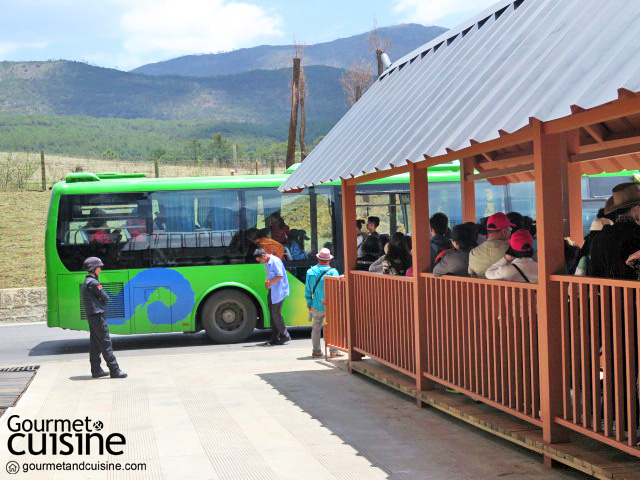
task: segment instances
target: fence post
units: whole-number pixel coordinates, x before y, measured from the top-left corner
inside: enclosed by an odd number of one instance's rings
[[[41,183],[42,191],[46,191],[46,177],[45,160],[44,151],[42,148],[40,151],[41,174]]]
[[[258,175],[259,175],[259,162],[256,158],[255,163],[255,174]]]
[[[413,315],[414,335],[417,402],[419,406],[424,405],[420,396],[421,391],[433,389],[433,382],[425,378],[423,374],[427,360],[427,317],[426,298],[427,294],[425,282],[420,274],[428,269],[430,262],[430,248],[417,248],[422,245],[429,245],[429,205],[427,169],[418,169],[415,163],[412,163],[410,173],[410,221],[413,249],[412,247],[413,291]]]
[[[275,161],[273,157],[271,157],[270,160],[270,174],[272,174],[272,176],[275,172]]]
[[[154,159],[154,166],[155,174],[155,178],[159,178],[159,164],[158,159]]]
[[[344,180],[342,180],[342,203],[343,237],[345,284],[346,318],[347,322],[347,344],[349,357],[349,361],[354,361],[361,360],[363,356],[359,353],[354,351],[354,345],[356,337],[355,324],[356,326],[355,297],[353,279],[351,271],[355,266],[357,255],[356,208],[355,185],[350,185]],[[348,370],[351,371],[350,365]]]
[[[557,366],[562,364],[562,347],[560,334],[561,302],[558,285],[550,280],[550,275],[564,272],[564,253],[563,242],[564,232],[563,217],[557,213],[563,201],[562,175],[558,172],[558,166],[566,168],[567,142],[566,135],[545,135],[543,123],[536,119],[531,119],[533,130],[533,142],[538,252],[539,287],[537,299],[539,359],[540,405],[543,428],[543,440],[547,443],[562,443],[569,440],[568,431],[555,422],[555,418],[562,415],[562,370]],[[545,465],[551,466],[552,461],[550,457],[545,456]]]
[[[237,173],[238,170],[238,167],[237,150],[236,144],[233,144],[232,147],[232,155],[234,167],[234,169]]]

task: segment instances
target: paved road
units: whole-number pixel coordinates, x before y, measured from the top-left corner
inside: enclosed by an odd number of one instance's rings
[[[88,358],[88,333],[47,327],[45,323],[0,326],[0,366],[30,365],[81,358]],[[231,350],[242,351],[268,339],[270,332],[256,330],[245,343],[229,345],[214,344],[204,332],[193,334],[181,334],[113,335],[112,338],[117,357],[122,358],[149,355],[173,355],[185,353],[199,353],[219,350],[227,352]],[[311,352],[310,329],[304,326],[290,329],[293,340],[290,344],[299,347],[307,344]]]

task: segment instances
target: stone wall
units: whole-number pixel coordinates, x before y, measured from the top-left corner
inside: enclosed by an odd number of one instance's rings
[[[46,309],[47,301],[46,288],[41,287],[35,288],[24,288],[0,289],[0,323],[17,323],[46,321]]]

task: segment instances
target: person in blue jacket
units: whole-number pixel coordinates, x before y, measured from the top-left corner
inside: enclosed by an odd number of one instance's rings
[[[312,323],[312,357],[318,357],[322,356],[320,345],[320,339],[326,313],[326,308],[324,304],[325,295],[324,282],[326,276],[339,276],[338,271],[330,266],[330,263],[333,258],[328,248],[322,248],[316,256],[318,260],[318,264],[310,268],[306,273],[305,292],[305,296],[309,312],[308,321]],[[330,358],[338,357],[342,355],[338,350],[330,349]]]

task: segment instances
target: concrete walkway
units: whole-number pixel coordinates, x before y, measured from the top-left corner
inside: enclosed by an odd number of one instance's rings
[[[496,478],[532,479],[581,478],[581,474],[565,470],[546,470],[542,465],[541,458],[432,410],[417,408],[412,401],[369,381],[307,356],[310,351],[298,342],[290,346],[266,348],[249,345],[241,352],[223,352],[122,358],[121,366],[131,377],[121,380],[88,378],[88,360],[44,364],[20,402],[0,419],[0,478],[89,479],[222,479],[361,480],[394,479],[398,480]],[[103,434],[120,432],[127,437],[123,455],[61,456],[11,456],[7,449],[9,416],[18,414],[23,419],[85,419],[104,422]],[[4,471],[7,462],[29,463],[52,462],[145,462],[146,471],[123,471],[39,471],[10,475]],[[26,443],[20,439],[13,446],[25,449]]]

